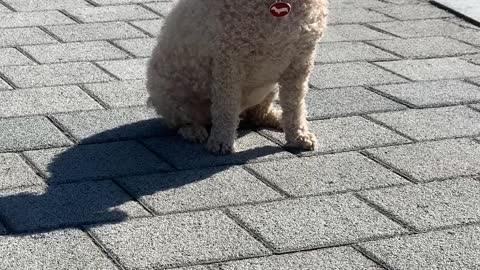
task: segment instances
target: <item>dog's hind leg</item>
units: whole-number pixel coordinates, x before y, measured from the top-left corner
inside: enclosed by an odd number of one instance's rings
[[[207,130],[204,126],[197,124],[188,124],[186,125],[180,126],[177,131],[179,135],[185,139],[186,140],[195,143],[205,143],[209,135]]]
[[[277,96],[277,91],[273,91],[265,97],[262,102],[246,110],[243,115],[245,121],[255,126],[262,127],[277,129],[281,129],[281,119],[282,111],[279,109],[273,107],[273,103]]]

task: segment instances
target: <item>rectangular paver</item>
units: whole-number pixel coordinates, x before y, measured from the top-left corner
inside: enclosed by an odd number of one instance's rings
[[[18,11],[46,10],[60,9],[76,7],[84,7],[91,6],[87,1],[83,0],[4,0],[4,2],[8,4]]]
[[[104,23],[94,23],[70,25],[58,26],[49,26],[45,28],[65,42],[85,41],[100,40],[115,39],[136,38],[147,37],[147,35],[136,29],[132,26],[124,22],[108,22]]]
[[[35,185],[40,185],[45,184],[26,163],[19,155],[11,153],[0,154],[0,190],[12,188],[28,186]]]
[[[316,66],[310,78],[310,83],[317,88],[329,88],[367,85],[392,83],[407,82],[407,80],[380,68],[372,64],[364,62],[352,62],[350,63],[328,64],[323,64]]]
[[[128,269],[149,269],[170,267],[182,264],[189,264],[263,255],[270,252],[258,242],[232,220],[220,212],[214,211],[171,215],[146,219],[140,219],[122,223],[91,228],[91,232],[118,261]]]
[[[33,26],[58,25],[61,24],[71,24],[76,22],[74,21],[58,11],[39,11],[37,12],[19,12],[3,13],[0,17],[0,28],[26,27]]]
[[[436,59],[406,60],[383,62],[376,63],[381,66],[413,80],[428,80],[451,79],[471,77],[480,76],[480,66],[469,63],[466,61],[456,58],[440,58]]]
[[[455,106],[453,107],[436,108],[428,109],[412,110],[374,114],[371,117],[415,139],[420,140],[429,140],[455,137],[480,135],[480,113],[464,106]]]
[[[117,142],[102,144],[98,144],[74,146],[66,148],[59,148],[31,151],[25,153],[28,158],[43,172],[47,175],[47,182],[66,182],[101,179],[124,176],[152,173],[171,170],[170,166],[161,161],[153,154],[137,142],[130,141],[124,142]]]
[[[34,187],[22,188],[5,191],[0,192],[0,213],[5,223],[16,232],[20,232],[44,229],[50,229],[68,226],[72,226],[89,223],[105,223],[124,220],[130,217],[149,216],[148,212],[135,202],[117,186],[110,181],[97,181],[93,182],[89,182],[59,185],[51,185],[48,187]]]
[[[376,237],[396,234],[406,231],[402,227],[374,210],[351,195],[315,197],[261,204],[253,206],[244,206],[230,209],[236,217],[240,219],[245,225],[258,234],[277,250],[285,251],[323,247],[349,243]]]
[[[290,270],[294,269],[309,270],[315,270],[319,269],[330,270],[356,270],[361,269],[378,270],[383,269],[352,248],[350,247],[341,247],[339,248],[334,248],[280,255],[271,256],[231,262],[223,263],[221,264],[222,270],[236,270],[240,269],[245,270]]]
[[[437,106],[444,105],[451,105],[464,103],[479,102],[480,100],[480,87],[462,81],[452,80],[441,80],[443,81],[422,82],[376,86],[374,88],[384,93],[419,107]]]
[[[5,117],[31,115],[64,112],[93,109],[103,109],[100,105],[79,88],[75,86],[64,86],[60,87],[52,87],[32,89],[23,89],[20,91],[0,91],[0,113],[0,117]]]
[[[65,146],[71,145],[73,143],[45,117],[29,117],[25,118],[0,119],[0,151],[22,151],[32,149],[47,148]]]
[[[444,18],[453,17],[454,15],[444,10],[431,5],[403,5],[399,6],[391,5],[392,6],[377,8],[373,8],[373,10],[383,13],[400,20],[416,20],[421,19]]]
[[[136,39],[131,39],[119,40],[115,41],[115,43],[124,49],[128,51],[137,57],[148,57],[152,55],[152,51],[154,47],[157,42],[155,38],[140,38]]]
[[[0,59],[0,66],[21,65],[23,65],[36,64],[26,56],[14,48],[0,48],[0,55],[3,55]]]
[[[382,50],[361,42],[336,42],[334,43],[326,43],[322,44],[317,48],[316,53],[316,57],[315,61],[321,63],[332,63],[339,62],[358,61],[362,60],[371,61],[390,60],[399,59],[398,57],[391,54]]]
[[[28,66],[18,66],[0,67],[0,73],[2,73],[12,81],[19,87],[23,88],[34,87],[50,86],[70,84],[107,81],[114,80],[113,78],[91,63],[73,62],[75,63],[68,63]]]
[[[242,131],[235,141],[236,145],[236,153],[224,156],[213,155],[207,151],[204,145],[190,143],[177,136],[165,138],[155,138],[144,141],[158,154],[180,169],[204,168],[213,166],[241,164],[283,158],[293,157],[293,155],[285,151],[279,146],[258,134],[254,132],[247,133]]]
[[[166,136],[176,134],[173,130],[169,129],[157,115],[153,110],[144,108],[124,108],[126,109],[100,110],[53,115],[53,117],[72,135],[82,143],[95,143],[142,138]]]
[[[126,80],[124,81],[116,81],[101,83],[86,84],[85,87],[88,91],[94,95],[107,105],[115,108],[119,107],[138,106],[143,106],[147,104],[147,100],[148,96],[145,86],[145,80]]]
[[[384,14],[363,8],[344,8],[340,9],[329,9],[329,15],[328,21],[329,25],[340,24],[354,23],[375,22],[391,21],[396,20],[390,17],[385,16]]]
[[[120,60],[110,61],[106,61],[98,62],[98,64],[119,78],[123,80],[145,79],[146,77],[147,64],[148,58],[141,58],[137,59]]]
[[[465,31],[463,30],[465,29],[460,26],[444,20],[438,19],[434,19],[430,20],[417,20],[413,22],[411,21],[382,22],[378,23],[370,23],[375,27],[393,34],[404,38],[413,37],[441,36],[447,36],[452,33]]]
[[[370,112],[375,112],[397,110],[405,109],[406,107],[400,104],[360,87],[356,87],[352,88],[345,88],[327,89],[316,91],[310,91],[307,96],[306,102],[308,110],[308,119],[314,119],[343,116],[358,114],[362,114]]]
[[[80,20],[84,22],[97,22],[120,21],[125,21],[139,19],[149,19],[158,18],[157,15],[138,5],[118,5],[114,6],[90,7],[75,9],[66,9],[68,13],[72,15]]]
[[[360,190],[379,187],[383,187],[408,183],[407,181],[385,168],[362,155],[357,153],[350,152],[337,154],[314,157],[309,157],[281,160],[269,162],[252,164],[246,165],[251,169],[270,182],[276,185],[291,195],[296,196]]]
[[[240,167],[218,167],[209,169],[197,170],[190,170],[176,173],[162,174],[124,178],[119,180],[120,184],[131,194],[138,200],[153,209],[158,213],[164,213],[212,208],[238,204],[272,200],[282,198],[280,195]]]
[[[107,60],[124,59],[130,56],[126,53],[105,41],[95,41],[93,42],[79,42],[73,43],[51,44],[47,45],[25,46],[21,48],[34,58],[41,63],[57,63],[61,62],[84,61]]]
[[[146,6],[159,13],[163,16],[167,16],[173,8],[175,4],[176,3],[172,2],[162,1],[164,2],[160,2],[150,3],[146,4]]]
[[[364,148],[395,144],[408,143],[409,140],[383,127],[358,116],[349,117],[315,121],[310,122],[311,131],[317,135],[318,144],[314,152],[302,152],[303,155],[310,155],[318,153],[322,153],[337,152],[364,149]],[[280,143],[285,144],[284,134],[281,132],[270,131],[264,130],[263,133]]]
[[[470,226],[468,227],[460,228],[443,231],[438,231],[415,235],[383,240],[362,244],[362,247],[389,265],[393,269],[419,269],[426,270],[449,269],[467,269],[472,270],[480,268],[480,247],[477,239],[480,239],[480,227]]]
[[[2,255],[2,260],[0,260],[0,269],[64,269],[61,267],[67,267],[72,270],[96,269],[113,270],[117,269],[110,259],[104,254],[84,232],[76,229],[64,230],[32,235],[10,236],[4,236],[0,237],[0,252]]]
[[[38,28],[11,28],[7,29],[0,29],[0,47],[8,47],[22,45],[35,44],[54,43],[58,42],[52,37],[45,32]]]
[[[419,181],[429,181],[441,178],[447,178],[480,173],[480,145],[468,139],[458,139],[454,140],[448,140],[428,142],[413,144],[409,145],[395,146],[367,150],[373,155],[387,163],[391,164],[405,173],[410,175],[415,179]]]
[[[480,221],[480,209],[477,204],[480,200],[480,181],[476,181],[472,179],[456,179],[444,181],[429,183],[421,185],[412,185],[365,192],[360,193],[362,196],[371,201],[395,216],[418,230],[428,230],[434,228],[466,224]]]
[[[157,36],[157,35],[160,31],[161,27],[163,26],[164,20],[165,19],[156,19],[152,20],[144,20],[132,21],[129,23],[139,28],[153,36]]]
[[[363,8],[382,7],[387,5],[386,3],[376,0],[358,0],[354,1],[350,0],[339,0],[332,2],[333,3],[329,6],[332,8],[349,8],[353,9],[361,7]]]
[[[473,45],[480,46],[480,30],[468,28],[469,29],[462,29],[461,31],[453,32],[449,33],[450,38],[451,37],[462,41]]]
[[[367,27],[367,26],[356,24],[349,25],[333,25],[329,27],[324,38],[323,38],[322,42],[327,42],[350,41],[373,40],[390,39],[394,38],[394,36],[377,31]]]

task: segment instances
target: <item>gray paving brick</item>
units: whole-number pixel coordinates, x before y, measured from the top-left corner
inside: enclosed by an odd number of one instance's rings
[[[471,136],[480,135],[480,113],[464,106],[449,107],[425,109],[400,111],[375,114],[371,115],[371,117],[386,124],[411,137],[418,140],[426,140],[447,138],[465,136]]]
[[[372,188],[404,184],[408,182],[399,176],[381,166],[360,154],[352,152],[314,157],[308,157],[274,161],[264,163],[250,164],[247,166],[255,171],[264,178],[278,186],[293,196],[297,196],[361,190]]]
[[[23,12],[19,12],[3,13],[0,19],[0,28],[15,27],[41,26],[48,25],[68,24],[75,23],[74,21],[58,11],[40,11],[38,12],[29,12],[25,13]]]
[[[333,1],[330,5],[331,8],[351,8],[353,9],[361,7],[366,8],[377,7],[381,7],[387,5],[387,4],[377,0],[354,0],[356,1],[348,0],[336,0],[338,1]]]
[[[174,270],[222,270],[215,266],[206,266],[200,265],[198,266],[189,267],[173,268],[170,269]]]
[[[383,62],[376,63],[379,65],[390,70],[414,80],[429,80],[450,79],[470,77],[480,76],[480,66],[475,65],[463,60],[456,58],[438,58],[436,59],[406,60]]]
[[[182,169],[202,168],[215,166],[241,164],[270,160],[284,158],[292,157],[294,156],[277,145],[258,134],[254,132],[240,132],[239,137],[235,140],[237,153],[224,156],[220,156],[211,154],[205,149],[204,145],[190,143],[177,136],[166,138],[157,138],[149,139],[145,141],[152,149],[176,167]]]
[[[108,105],[112,107],[140,106],[146,105],[148,96],[147,92],[145,88],[145,82],[142,80],[133,80],[129,81],[115,81],[103,83],[86,84],[85,87],[92,93],[102,101]]]
[[[409,145],[395,146],[367,150],[378,158],[392,165],[410,175],[415,179],[419,181],[429,181],[442,178],[447,178],[465,175],[470,175],[480,173],[480,161],[478,158],[480,155],[480,144],[467,139],[458,139],[454,140],[448,140],[418,143]]]
[[[41,185],[44,183],[35,173],[17,154],[9,153],[0,154],[0,189],[4,189],[27,186],[34,185]]]
[[[375,89],[379,90],[387,94],[420,107],[446,105],[474,102],[480,101],[480,88],[471,84],[462,81],[448,80],[442,80],[444,81],[423,82],[375,86]]]
[[[447,36],[452,33],[464,31],[464,28],[450,22],[439,19],[434,19],[430,20],[401,21],[392,22],[370,23],[375,27],[402,37],[416,37],[439,36]]]
[[[59,185],[52,185],[48,187],[31,187],[4,191],[0,192],[0,213],[5,223],[16,232],[20,232],[44,229],[51,229],[68,226],[74,226],[89,223],[104,223],[124,220],[130,217],[149,216],[148,212],[135,202],[125,193],[120,188],[110,181],[97,181]]]
[[[325,88],[342,87],[391,83],[400,82],[406,82],[408,81],[394,74],[384,70],[372,64],[364,62],[352,62],[350,63],[328,64],[324,64],[316,66],[310,78],[310,83],[317,88]]]
[[[148,58],[141,58],[137,59],[120,60],[110,61],[102,61],[97,63],[116,76],[123,80],[127,80],[144,79],[146,78],[146,67]]]
[[[399,58],[387,52],[364,43],[358,42],[336,42],[334,43],[323,43],[317,48],[316,53],[316,62],[325,63],[340,62],[353,61],[365,60],[369,61],[380,60],[386,60],[399,59]]]
[[[0,73],[2,73],[20,88],[50,86],[70,84],[94,82],[99,82],[113,80],[113,78],[91,63],[74,62],[72,63],[68,63],[28,66],[16,66],[0,67]]]
[[[174,6],[176,4],[173,2],[153,2],[155,3],[151,3],[145,4],[146,6],[159,13],[163,16],[167,16],[170,12]]]
[[[149,19],[158,18],[158,16],[142,7],[137,5],[118,5],[114,6],[90,7],[75,9],[67,9],[67,12],[77,18],[84,22],[97,22],[120,21],[125,21],[139,19]]]
[[[99,110],[84,112],[77,112],[65,114],[54,115],[53,117],[71,134],[82,143],[94,143],[133,139],[161,136],[166,136],[173,135],[174,131],[167,128],[166,124],[158,118],[157,114],[152,110],[144,108],[125,108],[127,109]]]
[[[376,112],[392,110],[399,110],[407,107],[360,87],[356,87],[354,88],[345,88],[327,89],[316,91],[311,91],[308,93],[306,101],[308,110],[308,119],[314,119],[332,117],[343,116],[357,114],[362,114],[370,112]]]
[[[333,25],[329,27],[326,33],[325,38],[322,39],[322,42],[327,42],[350,41],[372,40],[385,39],[393,39],[394,36],[386,34],[380,32],[367,27],[363,25],[353,24],[351,25]]]
[[[62,134],[49,120],[44,117],[29,117],[27,118],[0,119],[0,151],[22,151],[32,149],[47,148],[54,147],[67,146],[72,144],[65,135]]]
[[[22,0],[4,0],[4,2],[8,4],[18,11],[25,11],[44,10],[48,10],[61,9],[75,7],[84,7],[91,6],[87,1],[81,0]]]
[[[390,265],[392,269],[422,269],[426,270],[447,269],[478,269],[480,266],[480,248],[477,241],[480,237],[480,227],[469,226],[460,228],[443,231],[438,231],[372,242],[361,244],[363,248],[374,254]]]
[[[0,91],[0,104],[3,104],[0,108],[0,117],[5,117],[53,113],[92,109],[101,109],[102,107],[79,88],[75,86],[64,86],[62,87],[55,87],[31,89],[24,89],[20,91]]]
[[[22,45],[34,44],[53,43],[58,42],[52,37],[38,28],[12,28],[10,29],[0,29],[0,47],[8,47]]]
[[[395,4],[400,5],[414,5],[425,4],[429,4],[427,0],[386,0],[386,2]]]
[[[130,23],[135,26],[145,31],[154,36],[157,36],[164,22],[164,19],[157,19],[153,20],[147,20],[131,21]]]
[[[2,79],[0,77],[0,91],[3,90],[12,89],[12,87],[6,82]]]
[[[245,270],[290,270],[294,269],[311,270],[321,269],[330,270],[351,270],[368,269],[373,270],[378,269],[384,269],[369,260],[351,247],[341,247],[339,248],[334,248],[280,255],[271,256],[238,261],[228,262],[221,264],[222,270],[236,270],[240,269]]]
[[[213,211],[163,216],[146,219],[138,219],[118,224],[108,225],[92,228],[91,231],[117,260],[128,269],[149,269],[175,266],[179,264],[192,264],[204,262],[256,256],[270,253],[267,249],[249,235],[232,220],[220,212]]]
[[[4,13],[9,12],[10,12],[12,11],[5,6],[1,4],[0,5],[0,12]]]
[[[108,22],[104,23],[94,23],[82,24],[59,26],[52,26],[44,27],[62,40],[66,42],[84,41],[99,40],[116,39],[135,38],[146,37],[146,35],[132,26],[124,22]]]
[[[0,237],[0,250],[2,257],[0,264],[0,269],[66,269],[66,267],[72,270],[95,269],[113,270],[117,269],[113,263],[104,255],[87,235],[79,230],[75,229],[73,230],[67,230],[57,231],[32,235],[10,236],[6,236]]]
[[[358,23],[369,22],[374,22],[393,21],[393,19],[382,14],[378,12],[373,11],[362,8],[346,8],[344,9],[329,9],[329,15],[328,22],[330,25],[335,24]]]
[[[0,55],[2,55],[2,58],[0,58],[0,66],[19,65],[35,64],[34,63],[34,62],[14,48],[5,48],[1,49],[0,47]]]
[[[436,182],[420,185],[414,185],[364,192],[361,193],[362,196],[373,202],[418,230],[428,230],[441,227],[466,224],[480,221],[480,210],[477,205],[480,200],[480,182],[472,179],[457,179],[445,181]]]
[[[424,19],[441,18],[454,17],[454,15],[446,11],[434,6],[430,5],[403,5],[399,6],[391,5],[387,7],[376,8],[372,8],[376,11],[383,13],[400,20],[413,20]]]
[[[452,39],[444,37],[427,37],[425,38],[397,39],[391,40],[371,41],[371,43],[409,58],[424,58],[437,57],[454,56],[463,54],[479,52],[479,49],[474,47]]]
[[[351,195],[315,197],[269,203],[251,206],[244,206],[230,209],[244,224],[259,235],[279,251],[285,251],[323,247],[349,243],[381,236],[388,236],[405,231],[400,226],[374,210]]]
[[[113,5],[126,4],[137,3],[141,3],[154,2],[151,0],[93,0],[91,1],[99,5]],[[169,2],[168,1],[168,0],[165,0],[165,1]],[[160,0],[160,1],[164,1],[164,0]]]
[[[480,31],[472,29],[464,29],[461,31],[451,32],[450,31],[449,36],[455,38],[473,45],[480,46]]]
[[[348,117],[310,122],[311,131],[317,135],[318,144],[316,150],[312,152],[303,152],[304,155],[309,155],[321,152],[322,153],[336,152],[354,150],[392,144],[406,143],[410,141],[385,128],[358,116]],[[280,132],[265,130],[262,132],[280,143],[285,144],[284,134]]]
[[[138,38],[140,39],[135,39],[119,40],[115,41],[115,43],[124,49],[128,51],[137,57],[147,57],[151,56],[152,52],[153,49],[157,42],[155,38]]]
[[[470,62],[475,64],[480,65],[480,54],[476,54],[472,55],[468,55],[461,57],[463,59]]]
[[[41,63],[53,63],[77,61],[111,60],[118,59],[124,59],[129,57],[128,54],[105,41],[95,41],[91,42],[64,43],[60,44],[39,45],[22,47],[25,51]]]
[[[43,172],[47,175],[47,182],[68,182],[99,179],[153,173],[171,170],[170,166],[163,162],[141,145],[134,141],[127,141],[125,142],[114,142],[110,143],[85,145],[25,152],[26,156]]]
[[[131,194],[138,200],[149,206],[158,213],[164,213],[212,208],[244,203],[247,203],[280,199],[280,195],[240,167],[223,167],[198,170],[191,170],[167,174],[160,174],[119,179],[119,183]]]

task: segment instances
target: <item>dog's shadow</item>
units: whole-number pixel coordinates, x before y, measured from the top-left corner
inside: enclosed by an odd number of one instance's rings
[[[128,218],[181,211],[182,207],[174,207],[178,204],[189,204],[189,197],[175,191],[180,188],[203,181],[228,170],[241,170],[237,165],[245,164],[252,160],[283,152],[282,147],[271,144],[250,147],[232,155],[222,156],[215,156],[207,152],[202,145],[191,144],[182,140],[174,134],[161,137],[122,136],[121,134],[130,134],[134,131],[163,128],[159,118],[125,125],[91,136],[60,152],[47,164],[44,177],[46,181],[46,186],[34,186],[0,192],[0,220],[11,234],[32,233],[84,226],[94,226],[122,221]],[[134,199],[145,198],[155,194],[161,205],[151,208],[140,199],[138,204]],[[252,136],[261,136],[251,130],[239,132],[239,140]],[[231,172],[226,177],[234,178],[236,174]],[[27,151],[26,158],[30,159]]]

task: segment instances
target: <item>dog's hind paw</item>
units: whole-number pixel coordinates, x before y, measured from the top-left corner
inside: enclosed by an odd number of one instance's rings
[[[208,132],[205,127],[204,127],[200,125],[186,125],[181,127],[177,131],[180,136],[181,136],[186,140],[195,143],[203,143],[207,140],[208,136]]]
[[[294,148],[303,150],[307,150],[311,151],[314,150],[317,143],[317,140],[315,134],[307,131],[305,131],[301,133],[292,141],[287,141],[286,147],[289,148]]]
[[[210,137],[207,142],[206,147],[209,152],[219,155],[224,155],[228,154],[236,152],[235,151],[235,147],[233,142],[225,142],[212,137]]]

